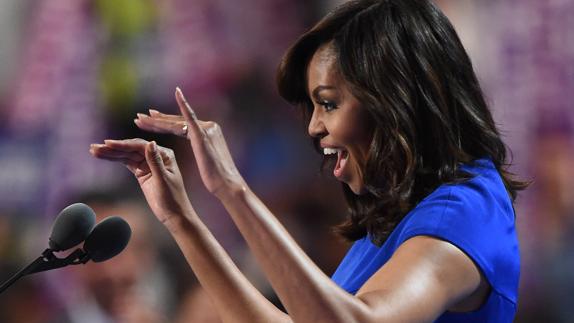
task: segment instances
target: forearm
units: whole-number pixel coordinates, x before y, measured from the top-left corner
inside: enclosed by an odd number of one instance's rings
[[[274,289],[287,309],[293,322],[365,322],[365,315],[368,311],[366,305],[340,288],[314,264],[300,248],[280,223],[257,197],[250,190],[246,189],[227,192],[218,196],[232,217],[270,281]]]
[[[271,303],[251,284],[235,265],[229,256],[204,224],[194,215],[189,217],[180,217],[172,218],[165,224],[179,246],[202,286],[211,298],[219,314],[224,322],[290,322],[289,317]]]

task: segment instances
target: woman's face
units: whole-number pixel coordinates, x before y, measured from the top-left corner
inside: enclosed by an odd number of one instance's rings
[[[350,92],[348,85],[338,71],[335,53],[329,45],[324,45],[317,50],[310,61],[307,71],[308,93],[313,103],[313,111],[308,129],[309,135],[320,139],[320,145],[326,158],[337,160],[333,170],[334,176],[340,181],[346,183],[355,194],[360,194],[364,192],[364,184],[363,177],[372,137],[372,121],[367,111],[355,97]]]

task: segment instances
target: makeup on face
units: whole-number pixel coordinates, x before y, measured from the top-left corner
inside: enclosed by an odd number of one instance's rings
[[[326,45],[319,48],[310,61],[307,72],[308,91],[314,106],[308,130],[310,135],[320,139],[320,145],[323,151],[324,158],[329,160],[333,165],[333,174],[338,180],[347,184],[355,194],[361,194],[364,190],[364,183],[363,176],[372,137],[371,122],[368,112],[351,93],[346,82],[340,75],[337,69],[337,63],[335,53]]]

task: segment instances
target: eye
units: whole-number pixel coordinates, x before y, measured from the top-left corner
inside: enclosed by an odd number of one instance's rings
[[[337,106],[334,102],[326,101],[322,101],[318,102],[318,104],[324,107],[325,111],[329,112],[337,108]]]

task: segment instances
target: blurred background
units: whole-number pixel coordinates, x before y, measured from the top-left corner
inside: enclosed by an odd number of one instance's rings
[[[88,152],[89,144],[108,138],[142,137],[175,149],[193,204],[211,230],[250,279],[273,301],[277,301],[225,211],[202,187],[186,140],[140,132],[133,123],[134,116],[151,108],[175,114],[174,88],[180,86],[201,118],[220,122],[238,166],[250,185],[324,271],[331,275],[348,246],[329,230],[344,217],[345,208],[339,184],[319,174],[320,159],[314,152],[297,112],[281,100],[275,91],[274,74],[283,52],[303,31],[341,1],[325,0],[49,0],[0,0],[0,277],[3,281],[39,256],[47,245],[53,219],[67,205],[78,201],[91,205],[100,217],[119,214],[131,224],[134,232],[127,250],[107,263],[87,264],[23,278],[0,296],[0,322],[219,322],[207,299],[171,238],[150,213],[133,178],[124,167],[92,158]],[[512,171],[535,183],[519,197],[516,207],[522,257],[522,271],[518,322],[571,322],[574,312],[571,295],[574,285],[574,105],[569,96],[574,88],[574,2],[566,0],[436,0],[457,29],[469,53],[505,139],[514,154]]]

